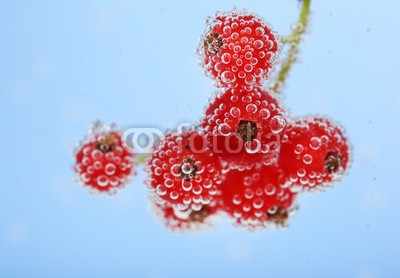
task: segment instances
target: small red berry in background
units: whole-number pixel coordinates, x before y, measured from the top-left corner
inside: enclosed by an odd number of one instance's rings
[[[207,28],[204,34],[201,38],[198,50],[200,57],[201,64],[206,69],[206,74],[215,79],[219,87],[239,87],[243,89],[250,89],[254,86],[261,86],[263,82],[268,78],[268,75],[275,63],[275,58],[279,49],[277,36],[266,22],[260,17],[254,14],[243,11],[234,11],[226,13],[219,13],[213,18],[209,18],[207,22]]]
[[[181,210],[185,210],[189,208],[196,210],[214,201],[214,197],[220,194],[220,185],[222,181],[221,165],[209,148],[205,136],[197,131],[186,131],[182,133],[169,133],[165,137],[155,149],[152,155],[147,162],[146,170],[148,174],[147,184],[149,189],[153,191],[159,198],[168,202]]]
[[[261,89],[255,88],[249,91],[244,91],[240,89],[230,89],[218,95],[214,98],[206,109],[204,118],[201,123],[210,145],[212,146],[213,152],[225,162],[229,164],[229,168],[242,170],[246,169],[250,169],[255,166],[270,165],[276,162],[279,154],[279,144],[286,125],[285,112],[281,104],[276,97]]]
[[[290,215],[293,210],[296,194],[287,188],[282,188],[278,181],[280,173],[280,169],[269,167],[263,167],[256,170],[237,171],[233,170],[227,173],[224,181],[221,187],[223,203],[223,208],[234,220],[238,224],[250,230],[258,230],[262,228],[274,226],[281,227],[286,226]]]
[[[349,167],[351,148],[342,128],[328,119],[320,117],[315,117],[309,116],[305,118],[300,118],[287,128],[284,139],[281,146],[281,151],[279,165],[285,174],[284,182],[293,188],[296,187],[307,190],[318,189],[332,185],[332,183],[339,180]]]
[[[76,163],[74,167],[77,181],[82,185],[91,189],[96,192],[115,193],[116,190],[124,186],[131,178],[136,173],[134,168],[136,164],[134,157],[125,147],[124,143],[122,142],[120,130],[114,126],[107,126],[100,122],[96,122],[91,129],[89,137],[83,140],[75,153]]]

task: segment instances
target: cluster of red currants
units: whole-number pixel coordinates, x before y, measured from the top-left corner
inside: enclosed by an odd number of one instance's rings
[[[232,11],[228,13],[220,13],[207,21],[207,28],[201,39],[198,51],[207,74],[214,79],[217,86],[224,89],[212,98],[199,125],[180,132],[170,132],[162,139],[146,162],[147,180],[151,201],[157,214],[161,217],[168,228],[181,231],[194,230],[211,226],[223,212],[238,225],[253,230],[271,227],[284,227],[297,207],[296,198],[299,193],[328,187],[340,179],[348,168],[350,160],[350,147],[342,128],[328,119],[318,116],[309,116],[302,118],[292,118],[286,111],[276,94],[262,89],[263,82],[267,80],[274,65],[279,48],[278,37],[260,17],[247,12]],[[76,154],[77,164],[75,168],[80,181],[101,191],[108,191],[124,184],[128,176],[132,174],[135,163],[132,154],[126,152],[118,132],[101,130],[94,133]]]

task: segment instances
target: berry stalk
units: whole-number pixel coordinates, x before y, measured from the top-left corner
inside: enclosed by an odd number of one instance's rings
[[[281,91],[285,84],[287,78],[292,67],[294,63],[298,61],[299,45],[308,26],[310,13],[310,6],[311,0],[302,0],[302,5],[299,18],[294,28],[293,29],[292,34],[288,36],[281,39],[282,44],[290,44],[290,48],[287,55],[285,59],[282,63],[278,74],[270,87],[270,89],[277,93],[281,93]]]

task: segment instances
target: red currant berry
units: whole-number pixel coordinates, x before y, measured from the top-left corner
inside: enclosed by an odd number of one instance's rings
[[[208,19],[207,24],[207,28],[204,34],[201,38],[198,50],[201,64],[206,70],[206,74],[210,75],[217,81],[217,85],[221,87],[231,87],[251,88],[254,86],[261,86],[263,81],[267,79],[269,72],[275,63],[275,58],[279,48],[277,35],[273,32],[268,24],[260,17],[246,11],[241,12],[235,11],[224,13],[219,13],[213,18]]]
[[[161,221],[167,229],[176,232],[194,232],[204,230],[213,226],[218,222],[219,218],[219,207],[215,201],[214,201],[207,205],[200,207],[198,211],[191,208],[184,210],[180,210],[176,207],[171,205],[167,202],[160,199],[156,201],[156,198],[150,197],[152,209],[156,215]]]
[[[219,186],[222,180],[221,170],[221,166],[219,162],[213,155],[208,146],[204,135],[195,131],[189,131],[181,134],[169,133],[165,137],[155,149],[147,164],[148,177],[147,181],[149,189],[154,191],[162,199],[177,207],[180,210],[185,210],[190,208],[197,211],[204,205],[208,205],[219,192]]]
[[[285,129],[286,123],[284,110],[278,100],[270,94],[255,87],[252,91],[246,92],[240,91],[238,94],[238,89],[229,89],[225,92],[216,96],[211,102],[205,112],[205,116],[201,124],[215,155],[221,157],[222,160],[228,163],[230,168],[242,170],[251,168],[255,166],[269,165],[277,161],[277,157],[279,153],[279,148],[280,136]]]
[[[290,186],[294,189],[303,189],[310,190],[325,187],[340,179],[349,167],[351,148],[342,128],[338,125],[325,118],[319,117],[308,117],[299,119],[292,125],[288,126],[281,147],[281,151],[279,164],[285,173],[283,177],[287,187]]]
[[[287,221],[292,210],[296,194],[291,191],[287,188],[280,187],[278,181],[280,173],[279,170],[271,167],[262,167],[261,169],[246,171],[237,171],[233,170],[227,173],[224,181],[221,187],[223,202],[223,209],[231,216],[235,219],[236,223],[251,230],[257,230],[261,228],[275,226],[286,226]]]
[[[74,168],[77,176],[77,181],[81,184],[89,187],[96,191],[101,192],[115,193],[116,189],[121,187],[129,181],[132,175],[136,174],[134,169],[135,165],[133,154],[128,151],[121,139],[121,134],[118,128],[107,126],[97,121],[91,129],[90,136],[81,143],[79,149],[75,152],[76,164]]]

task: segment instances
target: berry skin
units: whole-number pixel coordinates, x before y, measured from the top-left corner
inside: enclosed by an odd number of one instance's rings
[[[175,232],[195,232],[204,230],[213,226],[218,222],[219,218],[219,209],[218,202],[214,201],[207,205],[202,206],[200,210],[196,211],[191,208],[184,210],[179,210],[178,208],[171,205],[167,202],[156,198],[154,196],[150,197],[150,201],[152,209],[155,214],[161,221],[168,230]]]
[[[79,148],[75,153],[76,163],[74,169],[76,173],[77,182],[92,189],[97,192],[115,193],[116,189],[124,186],[131,178],[136,173],[134,169],[136,165],[133,155],[125,147],[121,139],[121,132],[115,127],[110,127],[96,121],[91,130],[90,136],[81,143]]]
[[[281,151],[279,165],[285,171],[281,182],[294,189],[303,189],[307,190],[320,189],[330,185],[334,182],[339,180],[349,167],[350,159],[350,145],[345,136],[342,128],[338,125],[325,118],[308,116],[310,117],[297,119],[294,124],[288,126],[281,147]]]
[[[246,169],[250,169],[255,166],[269,165],[277,161],[277,157],[279,153],[279,147],[280,137],[284,132],[286,124],[285,113],[279,101],[272,95],[255,87],[249,92],[238,92],[238,89],[229,89],[225,92],[216,96],[210,103],[205,112],[205,116],[201,123],[209,143],[212,147],[215,155],[220,157],[223,161],[229,164],[229,168],[242,170]]]
[[[219,186],[222,180],[221,167],[219,160],[215,158],[207,145],[204,135],[195,131],[188,131],[180,134],[174,133],[169,133],[165,137],[155,149],[152,155],[148,160],[146,170],[148,174],[147,184],[149,189],[154,192],[160,199],[164,200],[182,210],[190,208],[197,210],[213,201],[215,196],[219,194]]]
[[[235,10],[227,13],[218,13],[214,18],[210,18],[207,22],[207,29],[201,38],[198,50],[201,64],[206,70],[206,74],[211,76],[216,80],[219,87],[233,88],[237,87],[250,89],[254,86],[261,86],[263,82],[268,78],[268,74],[275,63],[275,58],[279,48],[277,35],[273,32],[268,24],[263,21],[260,17],[246,11],[240,12]]]
[[[278,182],[280,173],[279,169],[268,167],[263,167],[256,170],[237,171],[233,170],[226,174],[226,178],[221,186],[224,210],[236,221],[236,223],[250,230],[257,230],[267,227],[285,227],[289,218],[293,211],[296,194],[289,189],[280,187]]]

